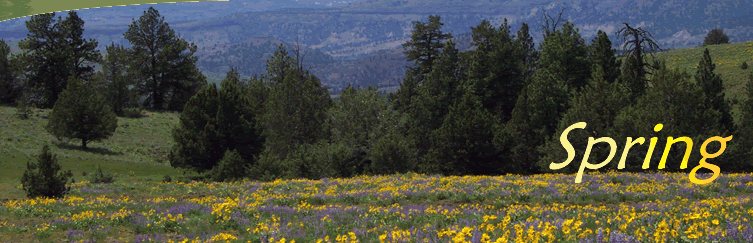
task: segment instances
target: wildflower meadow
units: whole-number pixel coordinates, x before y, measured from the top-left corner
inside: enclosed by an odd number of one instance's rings
[[[0,208],[0,234],[4,240],[36,242],[183,242],[536,242],[753,242],[753,174],[724,174],[711,184],[701,185],[691,183],[685,173],[611,173],[586,174],[579,185],[572,182],[573,175],[501,176],[478,176],[450,177],[409,174],[344,179],[292,180],[265,182],[204,183],[162,182],[123,177],[110,184],[97,184],[81,181],[73,185],[71,194],[62,199],[35,199],[5,201]]]

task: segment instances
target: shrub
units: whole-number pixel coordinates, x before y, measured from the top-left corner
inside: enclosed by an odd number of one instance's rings
[[[144,114],[144,110],[140,108],[125,108],[123,112],[125,117],[134,118],[140,118],[145,116]]]
[[[112,174],[104,174],[100,166],[97,166],[97,170],[96,172],[91,174],[89,181],[92,183],[110,183],[114,182],[114,178]]]
[[[213,168],[210,175],[212,180],[217,182],[230,181],[234,181],[242,179],[245,175],[246,169],[247,171],[246,163],[241,157],[239,153],[235,150],[226,150],[226,151],[223,157],[219,162],[218,165]]]
[[[70,179],[73,175],[71,171],[61,172],[62,168],[57,160],[57,156],[50,153],[48,144],[43,146],[41,154],[37,158],[37,163],[27,162],[27,168],[22,177],[21,181],[23,190],[25,191],[28,198],[46,197],[47,198],[61,198],[70,192],[70,186],[66,187],[69,177]]]
[[[741,65],[740,68],[744,70],[746,70],[748,68],[748,64],[744,61]]]
[[[725,34],[724,34],[722,29],[712,29],[707,35],[704,40],[703,44],[704,46],[708,45],[729,44],[729,37]]]
[[[82,147],[86,148],[89,141],[99,141],[111,137],[114,133],[117,127],[117,119],[115,114],[103,98],[89,84],[84,81],[74,78],[69,81],[65,90],[63,90],[50,113],[46,130],[56,138],[60,140],[64,138],[80,139],[82,142]]]
[[[170,175],[165,175],[163,178],[163,182],[167,183],[168,182],[172,182],[172,177],[171,179]]]
[[[30,108],[30,105],[28,101],[29,99],[29,94],[27,93],[23,95],[16,101],[16,114],[22,119],[28,119],[32,112]]]

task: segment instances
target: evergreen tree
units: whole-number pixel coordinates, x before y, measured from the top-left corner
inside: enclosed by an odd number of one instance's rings
[[[720,76],[714,72],[715,66],[712,60],[708,49],[706,48],[699,64],[695,78],[696,84],[700,86],[704,93],[706,98],[705,103],[707,104],[713,109],[721,113],[720,122],[722,127],[720,128],[725,132],[721,136],[731,134],[734,132],[735,127],[731,112],[731,108],[729,103],[725,99],[724,87],[723,82]]]
[[[70,170],[63,172],[62,168],[57,159],[57,156],[51,153],[48,145],[44,145],[36,163],[31,162],[27,162],[27,168],[21,179],[22,188],[26,193],[27,198],[33,199],[38,197],[55,198],[62,198],[70,192],[70,186],[65,187],[69,180],[73,175]]]
[[[171,166],[175,168],[180,168],[201,173],[211,170],[223,156],[226,149],[222,149],[221,143],[214,129],[214,125],[216,121],[219,104],[217,88],[213,82],[202,87],[195,96],[188,101],[183,111],[179,117],[179,124],[172,130],[172,134],[175,144],[168,156]]]
[[[213,170],[210,174],[215,180],[224,180],[221,176],[226,174],[236,179],[241,175],[232,173],[245,173],[245,169],[241,172],[223,172],[228,168],[236,169],[250,167],[256,160],[258,156],[263,150],[264,138],[259,122],[260,117],[251,105],[245,85],[240,80],[240,76],[235,69],[231,69],[221,83],[219,91],[214,84],[206,85],[193,97],[189,101],[180,116],[180,124],[172,131],[176,144],[169,156],[172,167],[193,170],[200,173]],[[228,164],[218,167],[221,159]]]
[[[668,135],[676,138],[684,136],[691,137],[694,142],[693,146],[699,146],[707,138],[720,135],[719,130],[719,112],[712,109],[706,104],[698,100],[706,100],[703,92],[696,84],[690,81],[691,75],[684,71],[669,69],[661,63],[650,80],[653,85],[634,105],[623,110],[616,116],[614,125],[615,131],[615,137],[622,138],[631,137],[635,139],[644,136],[645,142],[641,145],[637,144],[628,152],[625,169],[629,171],[643,171],[642,167],[648,150],[650,137],[658,137],[657,143],[648,165],[653,170],[659,166],[659,161],[663,155]],[[680,163],[683,159],[687,146],[683,141],[672,145],[664,170],[675,171],[680,169]],[[699,153],[691,153],[688,161],[700,161]],[[711,143],[707,149],[709,151],[714,151],[715,146],[717,150],[720,143]],[[662,124],[663,128],[658,133],[654,129],[657,124]],[[624,144],[622,141],[617,144]]]
[[[68,86],[60,95],[58,100],[52,110],[46,128],[48,132],[60,140],[63,138],[80,139],[82,142],[82,147],[87,149],[87,143],[93,141],[99,141],[108,138],[113,135],[117,127],[117,118],[107,103],[88,82],[71,77],[68,82]]]
[[[729,37],[725,34],[724,34],[722,29],[712,29],[707,35],[704,40],[703,45],[703,46],[710,45],[729,44]]]
[[[639,64],[638,63],[634,56],[628,56],[623,64],[621,71],[620,78],[620,82],[624,83],[630,92],[631,96],[630,100],[634,103],[643,95],[645,94],[647,87],[648,89],[646,82],[640,78]]]
[[[475,89],[475,93],[480,96],[483,107],[491,112],[496,116],[501,117],[503,121],[508,120],[511,112],[514,107],[515,99],[525,84],[521,77],[523,70],[520,69],[522,62],[517,57],[520,51],[516,51],[514,37],[510,33],[510,28],[506,19],[497,31],[487,29],[490,28],[483,23],[473,30],[480,32],[473,36],[482,36],[473,42],[478,43],[469,66],[468,75],[469,82],[473,83]]]
[[[135,83],[133,77],[126,72],[129,63],[128,59],[128,50],[114,43],[106,47],[107,54],[102,63],[102,70],[101,72],[103,84],[100,84],[108,104],[112,107],[114,112],[118,115],[124,115],[124,109],[135,106],[138,99],[137,94],[131,89]]]
[[[464,92],[460,87],[464,79],[464,74],[458,64],[458,51],[455,47],[454,41],[450,40],[444,47],[442,52],[439,57],[435,61],[435,67],[426,77],[423,84],[417,89],[417,93],[414,97],[410,105],[409,113],[411,118],[409,122],[409,136],[415,140],[419,156],[423,156],[429,149],[431,145],[430,136],[431,132],[441,127],[446,115],[449,113],[449,109]]]
[[[591,60],[592,64],[598,66],[604,71],[604,79],[609,83],[615,82],[619,78],[620,72],[621,61],[615,56],[616,50],[612,47],[612,43],[605,32],[599,30],[593,40],[589,50],[589,55],[588,59]]]
[[[262,130],[257,121],[262,117],[253,110],[247,97],[244,93],[244,85],[240,80],[240,76],[236,69],[231,69],[227,74],[225,79],[221,82],[217,100],[219,104],[217,110],[215,123],[213,124],[214,128],[217,132],[217,136],[220,141],[220,146],[226,150],[232,151],[240,156],[245,161],[251,162],[263,150],[264,138],[262,135]]]
[[[474,95],[472,90],[466,89],[464,96],[452,106],[441,127],[431,133],[432,146],[423,161],[425,172],[439,172],[446,175],[485,174],[498,174],[498,162],[499,154],[492,141],[494,137],[493,127],[498,120],[492,113],[483,108],[479,99]]]
[[[80,19],[75,11],[70,11],[67,18],[63,21],[59,16],[55,22],[55,13],[51,13],[32,16],[25,24],[29,32],[26,38],[20,41],[18,45],[23,52],[21,56],[24,69],[28,77],[28,86],[42,93],[43,100],[41,100],[43,107],[50,108],[55,104],[60,94],[67,86],[67,82],[71,76],[78,79],[88,80],[94,72],[94,65],[87,65],[100,61],[101,56],[97,48],[97,40],[86,40],[82,37],[84,21]]]
[[[411,40],[403,44],[408,61],[413,63],[413,67],[407,67],[406,75],[398,90],[394,95],[390,95],[390,101],[397,110],[403,111],[416,92],[416,88],[423,82],[425,75],[429,73],[433,68],[434,61],[439,55],[440,50],[444,48],[444,40],[448,39],[453,36],[449,33],[443,33],[440,29],[443,24],[438,16],[430,15],[428,23],[424,23],[417,21],[413,21],[413,30],[411,36]]]
[[[563,77],[546,68],[539,68],[535,74],[530,84],[525,87],[518,99],[509,121],[503,126],[498,126],[494,129],[495,133],[495,145],[504,152],[504,173],[537,173],[539,169],[536,165],[542,155],[535,150],[553,136],[558,125],[560,118],[569,106],[569,89]]]
[[[319,79],[307,71],[295,70],[286,74],[281,84],[273,86],[266,103],[264,121],[265,132],[268,139],[267,148],[272,150],[273,154],[279,155],[284,159],[287,153],[300,145],[315,142],[320,139],[328,139],[328,131],[320,125],[325,123],[326,118],[326,111],[331,104],[331,100],[325,87],[322,87]]]
[[[535,48],[533,38],[529,32],[529,27],[524,21],[517,33],[517,37],[515,40],[515,48],[517,55],[517,59],[520,60],[520,69],[522,72],[521,78],[525,81],[523,82],[527,84],[532,77],[536,68],[536,64],[539,57],[539,52]]]
[[[245,90],[246,98],[249,102],[249,108],[253,114],[255,114],[259,117],[263,117],[265,110],[265,105],[267,101],[272,86],[270,82],[266,82],[262,79],[256,76],[249,79],[247,83],[244,86]]]
[[[189,98],[193,96],[206,80],[196,67],[197,57],[193,56],[197,49],[196,45],[191,44],[177,36],[174,32],[154,8],[150,7],[138,20],[133,20],[123,37],[131,43],[131,68],[129,72],[134,73],[137,80],[137,89],[140,94],[148,96],[143,106],[158,109],[181,110]]]
[[[17,67],[18,61],[15,55],[12,54],[8,45],[3,39],[0,39],[0,103],[12,103],[20,97],[22,89],[19,77],[18,69]]]
[[[546,36],[541,44],[541,49],[539,61],[537,65],[540,68],[545,68],[554,73],[563,77],[567,85],[576,92],[587,84],[588,80],[591,76],[591,64],[588,58],[588,53],[589,49],[584,40],[581,36],[578,29],[571,23],[565,22],[561,28],[553,31],[550,35]]]
[[[748,76],[748,80],[745,87],[744,93],[747,99],[739,105],[741,114],[740,121],[738,128],[731,142],[730,151],[731,157],[726,164],[719,165],[726,171],[741,172],[753,172],[753,150],[753,71]]]
[[[587,122],[586,129],[576,129],[569,132],[567,138],[575,150],[576,156],[567,167],[553,171],[559,173],[565,172],[572,173],[577,172],[581,163],[583,155],[587,148],[589,137],[596,139],[603,137],[615,138],[612,133],[614,119],[620,111],[630,105],[629,93],[622,83],[608,81],[605,73],[600,65],[594,65],[593,77],[588,85],[574,97],[572,107],[565,112],[559,123],[557,130],[539,151],[543,155],[539,163],[540,170],[544,172],[551,172],[550,164],[554,163],[559,164],[567,160],[568,155],[561,142],[560,137],[564,130],[578,122]],[[610,152],[610,146],[605,143],[599,143],[592,147],[588,162],[592,164],[597,164],[607,158]],[[616,162],[614,162],[602,168],[616,168]],[[618,161],[620,154],[615,154]]]
[[[296,62],[298,61],[290,57],[287,51],[281,42],[277,50],[273,53],[272,57],[267,60],[267,75],[265,75],[265,78],[275,85],[281,84],[285,76],[296,69]]]
[[[220,161],[218,163],[216,167],[212,170],[211,179],[218,182],[229,181],[236,181],[242,179],[248,169],[246,161],[241,157],[239,153],[234,150],[227,150]]]

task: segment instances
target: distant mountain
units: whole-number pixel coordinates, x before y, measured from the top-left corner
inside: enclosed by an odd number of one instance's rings
[[[665,0],[661,1],[653,0],[506,0],[498,1],[476,0],[375,0],[316,4],[315,0],[284,0],[275,2],[249,1],[183,3],[172,5],[146,5],[80,10],[79,15],[92,19],[106,19],[102,22],[88,21],[85,26],[85,37],[98,39],[101,48],[112,42],[129,46],[122,36],[132,18],[137,18],[148,6],[155,6],[180,36],[199,45],[202,71],[221,72],[233,65],[247,68],[244,72],[253,73],[263,69],[261,59],[270,52],[262,46],[250,47],[248,40],[261,37],[292,44],[297,37],[303,46],[319,51],[322,63],[312,64],[312,70],[330,86],[341,86],[348,83],[363,84],[390,85],[400,81],[404,72],[405,57],[400,54],[400,45],[410,39],[413,21],[426,21],[429,15],[441,15],[445,32],[465,33],[485,19],[497,27],[506,17],[515,33],[523,21],[529,24],[536,42],[541,42],[542,15],[544,11],[554,17],[564,8],[562,19],[575,23],[584,38],[590,41],[598,30],[605,30],[616,45],[621,44],[615,33],[625,23],[648,30],[663,49],[677,49],[700,45],[707,32],[714,28],[722,28],[732,42],[753,41],[753,0]],[[25,37],[26,31],[21,20],[0,22],[0,37],[13,42]]]

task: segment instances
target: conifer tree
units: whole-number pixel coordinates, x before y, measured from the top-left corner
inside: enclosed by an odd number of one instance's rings
[[[744,91],[744,95],[748,98],[740,104],[740,110],[741,114],[739,126],[733,138],[730,154],[733,154],[727,163],[720,165],[725,171],[744,172],[753,172],[753,150],[753,72],[748,74],[748,79]]]
[[[562,115],[569,107],[569,89],[563,77],[546,68],[538,68],[530,84],[526,86],[517,101],[510,120],[503,126],[498,126],[495,130],[494,140],[499,149],[504,149],[505,156],[504,161],[505,173],[537,173],[539,169],[536,165],[542,155],[535,149],[544,144],[554,134]]]
[[[188,42],[177,36],[154,7],[149,7],[138,20],[133,20],[123,37],[131,43],[131,63],[129,72],[137,75],[137,90],[147,98],[143,106],[156,109],[182,110],[188,99],[193,96],[206,80],[196,67],[197,57],[193,55],[197,49],[196,45]]]
[[[729,37],[725,34],[724,34],[722,29],[712,29],[707,35],[704,39],[703,46],[710,45],[729,44]]]
[[[572,89],[576,91],[587,85],[588,80],[591,76],[591,64],[588,58],[588,46],[585,41],[581,36],[578,29],[571,23],[565,22],[561,28],[555,30],[545,37],[541,45],[540,57],[537,66],[540,68],[547,68],[552,72],[563,77],[567,85]]]
[[[107,53],[101,64],[102,66],[101,77],[103,82],[100,85],[108,104],[112,107],[114,112],[118,115],[124,115],[124,109],[137,105],[138,98],[137,93],[130,88],[136,84],[132,76],[126,72],[129,64],[128,57],[128,50],[119,45],[112,44],[106,47]]]
[[[84,21],[80,19],[75,11],[70,11],[64,20],[60,17],[55,20],[55,13],[42,14],[33,16],[25,23],[29,33],[26,38],[20,41],[18,45],[22,52],[21,56],[23,64],[23,69],[27,74],[29,87],[34,88],[40,92],[43,99],[39,105],[48,108],[52,108],[63,89],[67,87],[67,82],[71,76],[78,79],[88,80],[94,73],[93,63],[100,62],[101,56],[97,49],[97,40],[84,40],[83,35]]]
[[[240,80],[240,76],[236,69],[231,69],[227,74],[225,79],[221,82],[217,100],[219,105],[217,109],[216,118],[214,127],[218,133],[218,138],[222,147],[226,150],[234,151],[245,161],[251,162],[263,149],[264,139],[261,128],[258,123],[261,116],[254,112],[246,95],[244,95],[244,85]]]
[[[628,56],[623,64],[621,71],[619,80],[627,86],[631,94],[630,101],[636,102],[641,96],[645,94],[647,88],[646,82],[639,77],[639,66],[634,56]]]
[[[168,156],[171,166],[175,168],[180,168],[201,173],[211,170],[214,166],[222,157],[225,151],[222,147],[214,126],[216,122],[219,105],[217,88],[213,82],[202,87],[187,103],[183,111],[179,117],[179,124],[172,130],[172,134],[175,144]]]
[[[65,186],[73,175],[70,170],[63,172],[61,166],[58,161],[57,156],[51,153],[48,145],[44,145],[41,152],[37,158],[37,162],[27,162],[27,168],[21,179],[22,188],[26,193],[27,198],[33,199],[38,197],[53,198],[53,199],[62,198],[70,192],[70,186]]]
[[[616,51],[612,46],[612,43],[605,32],[599,30],[593,40],[589,50],[589,59],[593,65],[596,65],[604,71],[604,78],[608,83],[615,82],[619,78],[621,62],[615,55]]]
[[[251,166],[263,149],[264,139],[262,128],[258,124],[259,115],[255,112],[248,99],[246,87],[240,80],[240,76],[235,69],[231,69],[221,83],[218,91],[214,84],[204,86],[187,104],[184,111],[181,115],[180,125],[173,130],[176,145],[170,155],[171,164],[175,167],[190,169],[200,173],[211,170],[215,170],[211,174],[215,180],[225,180],[217,176],[227,174],[236,180],[240,172],[222,172],[228,168],[246,168]],[[221,159],[226,163],[222,167],[218,167]]]
[[[83,148],[87,148],[87,143],[94,141],[99,141],[111,137],[114,133],[117,127],[117,118],[112,110],[109,106],[90,83],[76,78],[71,78],[68,82],[68,87],[61,93],[50,114],[46,128],[48,132],[60,140],[64,138],[77,139],[81,140]]]
[[[328,92],[317,77],[304,70],[293,68],[293,70],[285,74],[281,83],[272,87],[265,108],[265,114],[263,121],[266,137],[268,138],[266,148],[271,150],[272,154],[279,155],[283,160],[290,151],[295,150],[299,145],[316,142],[320,139],[327,139],[329,135],[328,130],[321,126],[326,120],[326,111],[331,104],[331,100]],[[283,51],[278,48],[278,52]],[[297,62],[288,62],[292,64]]]
[[[468,81],[473,83],[476,94],[478,94],[484,107],[496,116],[501,117],[503,121],[508,120],[511,112],[514,107],[515,99],[524,85],[524,81],[521,77],[523,70],[521,70],[521,60],[517,60],[520,51],[516,51],[514,36],[510,34],[510,28],[506,19],[496,31],[483,23],[473,30],[479,32],[473,37],[479,37],[474,42],[478,44],[471,60],[468,70]]]
[[[551,172],[550,163],[559,164],[567,160],[568,154],[560,140],[560,137],[564,130],[578,122],[587,122],[586,129],[576,129],[569,132],[567,138],[575,150],[576,156],[567,167],[553,171],[559,173],[572,173],[578,171],[590,137],[597,139],[601,137],[613,137],[612,131],[615,118],[620,111],[630,105],[629,93],[622,83],[608,81],[604,72],[600,65],[594,65],[593,77],[588,85],[574,97],[572,107],[565,112],[559,123],[557,130],[539,151],[543,155],[539,163],[540,170],[544,172]],[[597,164],[606,159],[610,152],[609,144],[599,143],[592,147],[588,161],[592,164]],[[616,168],[616,162],[610,164],[602,168]],[[616,154],[617,160],[620,154]]]
[[[440,16],[430,15],[427,23],[416,21],[413,22],[413,30],[411,36],[411,40],[403,44],[408,61],[413,63],[413,67],[409,67],[406,71],[406,75],[397,92],[390,96],[390,102],[398,111],[403,111],[411,101],[411,97],[415,95],[416,89],[423,81],[425,77],[433,68],[434,60],[438,58],[440,50],[444,48],[444,40],[448,39],[453,36],[449,33],[444,33],[439,29],[444,25],[440,20]]]
[[[652,86],[634,105],[623,110],[616,116],[614,126],[615,130],[614,137],[622,138],[631,137],[635,140],[639,137],[644,137],[646,141],[641,145],[636,144],[628,153],[625,167],[626,171],[643,171],[644,160],[649,146],[649,138],[657,136],[658,140],[648,165],[650,169],[655,170],[659,165],[659,161],[663,155],[668,136],[676,138],[684,136],[690,137],[694,142],[693,146],[700,146],[701,141],[713,136],[719,136],[719,121],[720,113],[699,100],[705,100],[703,92],[696,84],[690,81],[691,75],[686,72],[667,68],[665,64],[660,64],[659,69],[655,71],[651,79]],[[686,143],[679,142],[671,146],[664,170],[673,171],[680,170],[680,163],[683,159],[687,148]],[[700,154],[691,152],[688,161],[700,161]],[[719,143],[711,143],[706,151],[714,151],[715,146],[718,150]],[[657,124],[662,124],[663,128],[657,133],[654,129]],[[624,140],[618,143],[624,145]]]
[[[455,42],[451,40],[446,43],[441,54],[435,62],[435,68],[426,77],[423,84],[417,89],[417,93],[413,98],[410,107],[409,113],[411,117],[410,121],[409,136],[415,140],[419,156],[423,156],[429,149],[431,145],[430,138],[431,132],[441,127],[446,115],[449,113],[449,109],[464,92],[460,88],[464,79],[464,75],[458,64],[458,51],[455,47]]]
[[[731,108],[729,103],[725,99],[724,87],[723,82],[720,76],[714,72],[715,66],[712,60],[708,49],[706,48],[699,64],[695,78],[696,84],[700,86],[706,96],[705,103],[707,104],[713,109],[721,113],[720,121],[724,135],[733,133],[735,128],[733,119],[731,113]]]
[[[515,40],[515,44],[517,56],[518,60],[520,60],[520,69],[522,73],[521,77],[526,85],[532,77],[536,68],[536,64],[539,57],[539,52],[535,48],[533,38],[529,32],[529,27],[527,23],[523,22],[520,28],[517,33],[517,37]]]
[[[491,112],[483,108],[479,99],[473,93],[468,85],[463,96],[451,107],[440,128],[432,132],[431,137],[432,146],[423,161],[425,172],[439,172],[446,175],[485,174],[498,174],[498,162],[499,154],[492,141],[494,137],[493,127],[498,121]]]
[[[0,39],[0,103],[13,103],[16,99],[20,97],[21,91],[21,85],[17,66],[18,62],[16,55],[13,55],[10,50],[10,46],[2,39]]]

